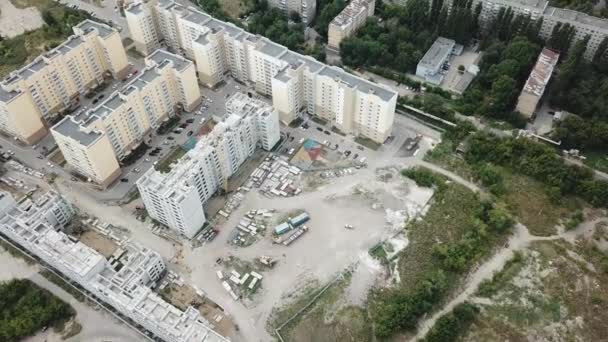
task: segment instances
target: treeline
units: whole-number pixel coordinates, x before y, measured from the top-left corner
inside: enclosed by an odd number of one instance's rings
[[[249,32],[262,35],[275,42],[295,51],[302,51],[304,40],[304,32],[305,26],[302,22],[296,23],[290,23],[288,19],[280,9],[269,6],[267,0],[261,0],[256,2],[253,13],[249,19],[247,28]]]
[[[588,151],[606,152],[608,146],[608,38],[604,38],[590,62],[584,58],[587,46],[587,39],[581,41],[574,45],[567,57],[560,65],[552,87],[549,99],[552,106],[565,110],[574,114],[569,116],[563,121],[559,123],[553,134],[553,139],[562,140],[566,148],[577,148]]]
[[[420,318],[435,308],[442,301],[455,280],[471,268],[492,246],[497,237],[507,232],[513,226],[514,221],[507,211],[488,201],[482,201],[470,220],[470,229],[459,239],[437,245],[433,251],[435,270],[414,289],[410,291],[403,289],[381,290],[372,294],[372,304],[370,310],[375,329],[376,335],[381,338],[389,337],[394,333],[401,330],[414,330]],[[445,178],[425,168],[412,168],[402,171],[403,175],[412,178],[418,185],[428,187],[435,187],[437,191],[446,191]],[[447,333],[448,327],[444,327],[432,334],[442,335]]]
[[[356,36],[345,39],[341,44],[340,49],[341,58],[344,64],[355,67],[387,67],[401,73],[414,72],[418,62],[439,35],[453,39],[462,44],[466,44],[473,38],[477,28],[478,17],[481,7],[471,8],[473,1],[454,1],[453,10],[448,13],[447,6],[443,6],[443,0],[435,0],[430,4],[425,0],[410,0],[403,6],[383,3],[379,1],[376,4],[376,17],[369,18],[366,24],[358,32]]]
[[[35,333],[44,327],[52,324],[58,321],[67,319],[71,317],[75,314],[71,306],[54,296],[49,292],[39,287],[30,281],[25,279],[15,279],[0,284],[0,341],[11,342],[20,340]]]
[[[591,169],[568,164],[550,147],[527,139],[509,138],[499,138],[485,133],[477,132],[471,136],[468,142],[469,146],[464,158],[469,162],[475,164],[487,162],[506,167],[515,172],[529,176],[545,184],[548,188],[548,192],[552,199],[557,200],[564,195],[572,195],[579,196],[595,206],[608,207],[608,182],[594,179],[594,175]]]
[[[326,40],[327,39],[328,29],[329,23],[346,7],[347,3],[345,0],[321,0],[317,2],[317,11],[315,19],[314,28],[316,32]]]

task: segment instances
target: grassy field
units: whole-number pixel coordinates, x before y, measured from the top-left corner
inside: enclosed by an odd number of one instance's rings
[[[357,342],[372,341],[372,331],[367,312],[365,308],[349,305],[345,299],[344,292],[351,280],[349,274],[345,274],[344,278],[335,283],[330,287],[300,316],[281,329],[281,335],[286,341],[301,342],[313,341],[318,342],[348,341]],[[274,313],[275,321],[271,324],[273,328],[278,326],[310,302],[321,289],[319,285],[311,285],[296,301]]]
[[[181,147],[178,146],[175,150],[168,155],[164,160],[160,162],[156,165],[155,169],[161,172],[165,173],[170,171],[170,165],[179,159],[186,154],[187,151]]]
[[[410,243],[399,257],[399,270],[401,281],[401,287],[406,290],[413,288],[432,271],[438,269],[437,261],[433,254],[432,248],[440,242],[455,241],[461,238],[470,226],[471,218],[479,204],[479,200],[477,195],[462,185],[453,183],[443,189],[436,192],[433,198],[433,203],[423,220],[410,223],[406,229]]]
[[[551,200],[544,185],[526,176],[516,174],[504,168],[497,167],[503,179],[505,191],[498,198],[504,202],[518,221],[527,226],[532,234],[543,236],[554,234],[556,230],[555,226],[563,219],[567,218],[569,214],[583,206],[582,201],[571,197],[562,197],[560,203]],[[457,156],[453,148],[452,141],[444,140],[425,156],[426,160],[451,171],[470,181],[476,182],[476,174],[474,168],[461,157]]]
[[[54,2],[51,0],[10,0],[10,1],[15,7],[23,9],[23,8],[34,7],[41,9],[45,8]]]
[[[556,203],[550,199],[546,192],[544,185],[528,177],[513,174],[505,170],[502,173],[504,178],[507,191],[502,197],[511,212],[517,217],[518,221],[527,226],[530,232],[535,235],[544,236],[550,235],[556,233],[556,226],[561,219],[566,219],[574,210],[579,209],[582,205],[578,200],[568,197],[563,197],[561,203]]]
[[[482,305],[482,312],[463,341],[527,341],[531,340],[574,341],[604,341],[606,337],[606,324],[608,313],[605,308],[608,303],[608,273],[605,267],[608,257],[590,244],[584,241],[575,246],[559,240],[534,243],[529,250],[525,251],[520,261],[508,264],[506,268],[496,276],[499,286],[485,297],[489,298],[488,304]]]

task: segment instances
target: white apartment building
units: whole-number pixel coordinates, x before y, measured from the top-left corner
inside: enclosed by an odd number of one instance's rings
[[[129,27],[138,31],[130,33],[132,38],[133,38],[136,50],[147,56],[154,51],[160,48],[160,45],[157,26],[155,17],[150,7],[138,2],[129,4],[125,11],[125,16]]]
[[[501,8],[506,8],[510,7],[515,14],[529,15],[534,20],[543,17],[543,23],[540,34],[542,38],[546,39],[550,38],[553,28],[557,23],[568,24],[572,25],[576,30],[575,37],[572,42],[584,39],[588,34],[591,37],[584,58],[591,59],[604,37],[608,36],[608,20],[588,15],[584,13],[566,9],[549,6],[549,1],[545,0],[475,0],[473,6],[480,2],[482,3],[482,11],[480,15],[480,20],[483,25],[488,24],[499,12]],[[451,0],[447,0],[446,5],[451,7]]]
[[[289,15],[293,12],[298,13],[301,18],[303,23],[307,25],[312,22],[315,16],[316,10],[316,0],[269,0],[268,3],[271,6],[279,9],[285,13],[285,15]]]
[[[118,32],[109,26],[89,20],[85,20],[73,28],[74,32],[64,43],[34,59],[31,63],[12,73],[0,82],[0,130],[28,144],[33,144],[46,135],[46,121],[58,113],[78,102],[79,96],[85,94],[103,82],[106,77],[123,78],[129,68],[127,57]]]
[[[146,58],[146,67],[121,90],[112,94],[96,107],[74,116],[67,116],[53,127],[51,131],[66,160],[76,171],[97,183],[106,186],[114,181],[120,174],[118,162],[130,154],[132,150],[151,137],[152,132],[159,127],[162,123],[175,115],[178,106],[189,111],[196,107],[201,100],[194,63],[182,57],[163,50],[157,50]]]
[[[328,47],[339,51],[340,44],[342,40],[355,34],[357,30],[365,24],[366,20],[374,14],[375,6],[375,0],[351,0],[349,4],[331,21],[328,27]]]
[[[167,30],[166,36],[162,29],[162,38],[170,46],[179,46],[179,51],[194,59],[200,81],[207,86],[213,87],[223,80],[224,75],[229,74],[236,79],[253,87],[261,94],[272,97],[274,106],[279,112],[280,120],[285,123],[289,123],[305,112],[323,117],[345,133],[361,135],[380,143],[384,142],[390,134],[393,122],[397,96],[396,92],[348,73],[338,67],[331,67],[319,62],[312,58],[295,53],[263,37],[253,35],[234,25],[217,20],[198,10],[190,7],[186,8],[169,0],[163,0],[154,6],[154,11],[164,18],[171,18],[175,22],[165,25],[178,30]],[[325,94],[324,89],[336,89],[333,94]],[[356,114],[347,111],[352,108],[359,110]],[[138,28],[133,28],[131,32],[138,32]],[[339,88],[341,96],[337,96]]]
[[[136,243],[128,242],[121,246],[109,260],[92,248],[68,236],[60,230],[72,214],[71,206],[55,193],[51,192],[34,201],[28,201],[17,203],[9,193],[0,192],[0,232],[19,245],[94,295],[98,299],[107,303],[124,315],[165,341],[172,342],[224,342],[229,341],[215,332],[210,322],[203,318],[199,311],[189,306],[184,312],[171,305],[151,290],[151,286],[158,282],[165,269],[165,264],[159,254]],[[46,220],[53,216],[60,212],[62,218],[54,224]]]
[[[273,108],[262,101],[253,99],[242,93],[236,93],[226,103],[227,116],[215,126],[209,134],[197,142],[196,146],[183,157],[166,173],[151,168],[136,182],[148,214],[154,219],[188,238],[193,238],[206,222],[203,205],[218,189],[226,187],[228,180],[255,151],[257,145],[268,151],[280,140],[278,113]]]
[[[559,53],[556,52],[547,48],[544,48],[539,55],[538,59],[527,80],[518,98],[516,110],[528,118],[532,117],[536,111],[536,109],[552,76],[559,59]]]

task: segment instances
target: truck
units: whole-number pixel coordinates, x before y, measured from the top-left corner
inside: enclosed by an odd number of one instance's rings
[[[302,227],[298,229],[284,241],[283,242],[282,241],[283,245],[288,246],[297,240],[309,230],[307,226],[302,226]]]

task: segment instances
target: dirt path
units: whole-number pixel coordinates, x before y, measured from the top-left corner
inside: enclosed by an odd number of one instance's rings
[[[476,269],[473,273],[468,276],[462,291],[441,309],[428,318],[421,322],[418,327],[417,333],[413,339],[415,341],[422,339],[434,325],[439,318],[450,311],[457,305],[469,300],[477,290],[482,281],[489,279],[497,272],[501,271],[506,263],[512,258],[515,252],[525,249],[534,241],[545,241],[550,240],[563,239],[572,243],[576,237],[582,234],[588,233],[588,225],[583,224],[576,229],[568,232],[561,231],[557,234],[550,236],[543,237],[531,235],[526,227],[518,222],[515,227],[515,231],[508,241],[507,245],[495,253],[491,258]]]

